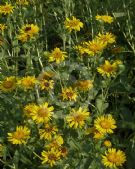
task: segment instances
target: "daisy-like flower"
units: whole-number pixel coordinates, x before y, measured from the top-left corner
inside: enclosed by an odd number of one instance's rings
[[[4,32],[4,30],[8,27],[4,24],[0,24],[0,32]]]
[[[32,118],[37,124],[42,123],[47,123],[51,118],[53,114],[54,107],[52,106],[49,107],[49,103],[47,102],[46,102],[43,104],[38,106],[36,110],[31,113]]]
[[[54,88],[54,81],[52,80],[43,80],[40,82],[40,86],[41,90],[45,90],[48,91]]]
[[[63,145],[64,141],[61,135],[55,135],[52,141],[50,141],[52,142],[45,146],[47,149],[53,149],[51,148],[58,149]]]
[[[78,110],[72,109],[72,110],[69,115],[66,116],[66,120],[69,126],[69,127],[77,129],[75,128],[82,128],[84,125],[86,120],[89,118],[90,112],[87,111],[87,109],[83,109],[81,106]]]
[[[64,52],[60,50],[61,49],[56,47],[49,55],[49,62],[54,62],[54,61],[58,64],[65,60],[65,59],[67,56],[67,52]]]
[[[38,36],[39,31],[39,27],[37,25],[31,24],[27,24],[23,26],[19,31],[20,32],[18,36],[17,35],[18,40],[23,41],[21,42],[25,42],[31,39],[34,39],[37,34]]]
[[[98,67],[97,66],[97,71],[103,76],[108,76],[106,77],[115,76],[116,72],[118,68],[118,66],[115,62],[111,64],[108,60],[105,60],[105,63],[102,65]]]
[[[109,23],[110,25],[114,20],[114,18],[110,16],[106,15],[97,15],[96,18],[96,20],[101,21],[105,23]]]
[[[77,96],[77,92],[75,90],[74,91],[72,87],[68,87],[70,88],[62,88],[62,92],[61,95],[63,98],[63,100],[67,100],[72,101],[72,100],[76,101]]]
[[[21,5],[28,5],[30,0],[16,0],[16,4]]]
[[[109,148],[107,152],[105,152],[105,155],[102,155],[102,162],[105,167],[114,168],[120,167],[121,166],[125,163],[126,159],[126,156],[124,152],[120,150],[116,150],[115,148]]]
[[[22,127],[24,126],[17,126],[16,129],[16,131],[11,133],[8,133],[8,141],[12,143],[13,144],[26,144],[28,139],[29,139],[30,135],[30,131],[26,126]]]
[[[9,92],[13,91],[16,87],[16,80],[15,76],[9,76],[11,77],[7,77],[2,81],[0,81],[0,90],[2,90],[4,92]]]
[[[51,140],[52,138],[52,136],[56,135],[56,134],[58,131],[57,127],[51,124],[45,124],[43,129],[39,129],[39,131],[40,139]]]
[[[110,140],[105,140],[103,144],[104,144],[104,146],[108,148],[112,147],[112,144]]]
[[[79,89],[83,91],[87,91],[93,88],[93,81],[91,80],[79,80],[76,85]]]
[[[103,139],[105,135],[104,134],[99,132],[99,131],[94,128],[96,127],[89,127],[91,128],[87,128],[85,132],[86,135],[92,134],[93,138],[96,139]]]
[[[25,89],[26,90],[31,89],[35,88],[34,87],[37,82],[36,78],[34,77],[36,76],[28,76],[24,77],[22,79],[18,80],[18,85]]]
[[[88,55],[93,56],[97,54],[101,53],[106,46],[106,45],[103,41],[96,39],[94,39],[94,40],[86,42],[83,43],[85,49],[85,53],[90,54]]]
[[[81,45],[79,45],[75,46],[75,48],[79,53],[80,55],[84,55],[87,51],[87,50],[84,46],[83,48],[83,44]]]
[[[5,5],[1,5],[0,8],[0,14],[6,15],[12,13],[13,13],[14,6],[13,6],[7,2],[6,3]]]
[[[80,31],[81,28],[83,28],[83,23],[78,19],[73,16],[72,19],[66,18],[65,22],[64,22],[66,29],[70,32],[74,30],[75,31]]]
[[[95,129],[99,131],[101,133],[105,133],[103,134],[109,133],[109,134],[113,133],[113,131],[117,126],[116,127],[116,122],[112,116],[113,115],[109,114],[107,115],[103,115],[99,117],[97,117],[94,121],[94,125]]]
[[[108,32],[104,34],[99,33],[96,38],[100,41],[101,41],[106,44],[106,45],[111,44],[116,42],[116,38],[112,33],[108,33]]]
[[[55,163],[60,159],[61,153],[62,152],[57,149],[53,149],[53,148],[50,150],[46,151],[42,151],[41,156],[42,164],[44,164],[48,163],[51,167],[57,164]]]
[[[32,115],[31,114],[35,111],[37,111],[38,106],[36,104],[32,103],[31,103],[27,105],[26,105],[23,110],[24,111],[24,115],[28,118],[31,118]]]

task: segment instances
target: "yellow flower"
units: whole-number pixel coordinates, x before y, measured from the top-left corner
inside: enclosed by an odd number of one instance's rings
[[[81,55],[85,54],[87,51],[87,49],[80,45],[76,45],[78,46],[75,46],[75,48],[80,54]],[[82,43],[82,45],[83,45],[83,44]]]
[[[124,164],[126,160],[126,156],[124,152],[120,150],[116,150],[115,148],[109,148],[107,152],[105,152],[105,155],[102,155],[102,162],[105,167],[113,168],[111,167],[116,168],[123,165]]]
[[[16,4],[21,5],[28,5],[30,0],[16,0]]]
[[[81,80],[79,81],[78,81],[76,85],[79,89],[83,91],[87,91],[93,88],[93,81],[89,80]]]
[[[77,128],[82,128],[84,125],[86,120],[89,118],[90,112],[87,111],[87,109],[83,109],[81,106],[78,110],[72,109],[72,110],[69,115],[66,116],[66,120],[70,127],[72,128],[72,127],[76,129]]]
[[[5,24],[0,24],[0,32],[3,32],[7,27]]]
[[[51,167],[55,165],[56,165],[56,163],[60,158],[61,153],[58,149],[54,149],[52,148],[51,150],[47,151],[42,151],[41,155],[42,157],[41,156],[42,164],[44,164],[48,163]]]
[[[9,76],[11,77],[7,77],[2,81],[0,81],[0,90],[2,90],[4,92],[9,92],[13,91],[16,87],[16,80],[15,76]]]
[[[49,107],[48,105],[50,105],[46,102],[43,104],[38,106],[36,110],[34,110],[31,114],[32,118],[37,124],[41,123],[45,123],[49,121],[51,118],[53,114],[54,107],[52,106]]]
[[[13,144],[26,144],[26,143],[30,136],[30,131],[26,126],[22,127],[24,126],[17,126],[16,129],[16,131],[11,133],[8,133],[8,141],[12,143]]]
[[[0,8],[0,14],[6,15],[12,13],[13,13],[14,6],[13,6],[10,4],[6,2],[6,4],[5,5],[1,5]]]
[[[72,19],[66,18],[65,23],[64,23],[67,30],[70,32],[73,30],[78,31],[80,31],[80,28],[83,28],[83,23],[78,19],[73,16]]]
[[[94,128],[96,127],[89,127],[91,128],[87,128],[85,132],[86,135],[92,134],[94,139],[103,139],[104,138],[104,134],[99,132],[99,131]]]
[[[96,18],[96,20],[100,21],[111,24],[114,20],[114,18],[110,16],[106,15],[97,15]]]
[[[105,133],[103,134],[108,133],[110,134],[114,132],[113,131],[116,127],[116,122],[112,116],[113,115],[109,114],[107,115],[103,115],[99,117],[94,120],[94,125],[95,129],[99,131],[101,133]]]
[[[43,80],[40,82],[40,86],[41,90],[47,90],[48,91],[54,88],[54,81],[52,80]]]
[[[114,40],[116,39],[114,35],[111,33],[106,32],[108,33],[104,34],[99,33],[97,37],[96,38],[100,41],[101,41],[107,45],[110,44],[117,42]]]
[[[48,80],[54,77],[55,75],[55,73],[51,71],[44,71],[40,73],[38,77],[39,82],[40,81],[44,80]]]
[[[77,96],[77,92],[72,89],[72,87],[68,87],[70,88],[62,88],[62,92],[61,95],[63,98],[63,100],[67,100],[72,101],[72,100],[76,101]]]
[[[60,50],[60,49],[56,47],[49,55],[49,62],[57,61],[56,62],[57,64],[62,63],[60,62],[64,61],[67,56],[67,52],[64,52]]]
[[[56,134],[58,130],[57,127],[50,124],[45,124],[43,129],[39,129],[39,131],[40,139],[51,140],[53,135],[57,135]]]
[[[36,104],[32,103],[31,103],[27,105],[26,105],[23,110],[24,111],[24,115],[28,118],[31,118],[32,115],[31,114],[35,111],[37,110],[38,106]]]
[[[25,77],[21,78],[23,79],[18,80],[18,85],[19,85],[23,88],[27,90],[27,89],[31,89],[34,88],[34,87],[37,82],[36,78],[33,76],[27,76]]]
[[[112,145],[111,141],[107,140],[105,140],[103,144],[104,144],[104,146],[108,148],[112,147]]]
[[[94,40],[86,42],[83,43],[85,49],[85,53],[89,54],[91,56],[95,56],[93,55],[97,54],[101,53],[106,46],[107,45],[103,42],[97,39],[94,39]]]
[[[20,41],[25,42],[29,40],[30,39],[35,38],[35,37],[39,32],[39,27],[37,25],[31,24],[28,24],[24,25],[20,30],[19,29],[20,33],[17,37]]]
[[[63,136],[57,135],[55,135],[55,136],[51,142],[52,143],[50,143],[44,147],[48,148],[46,149],[52,149],[50,148],[58,149],[62,146],[60,145],[63,145],[64,141],[62,137]]]
[[[115,62],[111,64],[108,60],[105,60],[105,63],[102,65],[98,67],[97,66],[97,71],[103,76],[108,76],[106,77],[115,76],[118,66],[119,65],[115,63]]]

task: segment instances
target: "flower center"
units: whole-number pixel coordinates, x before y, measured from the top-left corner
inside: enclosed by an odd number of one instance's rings
[[[104,71],[106,72],[110,72],[110,74],[113,70],[113,67],[111,65],[107,66],[105,66],[107,65],[103,66]]]
[[[14,133],[14,138],[20,140],[24,138],[25,137],[25,133],[21,131],[18,131]]]
[[[70,27],[76,27],[78,25],[78,21],[73,21],[70,23]]]
[[[116,163],[118,161],[118,157],[116,153],[110,153],[107,158],[108,158],[109,161],[113,163]]]
[[[49,83],[47,82],[45,82],[44,85],[45,87],[49,87]]]
[[[110,123],[108,121],[104,120],[100,122],[101,127],[105,129],[109,129],[110,127]]]
[[[67,92],[66,94],[70,99],[73,95],[73,93],[71,92]]]
[[[57,159],[55,155],[51,153],[51,154],[48,155],[48,159],[51,160],[52,160],[56,161]]]
[[[77,122],[83,121],[84,119],[82,115],[81,114],[77,114],[74,116],[74,120]]]
[[[8,88],[12,88],[14,83],[11,81],[6,81],[4,82],[3,83],[3,87]]]
[[[40,108],[38,111],[39,118],[40,117],[46,117],[49,113],[48,109],[46,108]]]

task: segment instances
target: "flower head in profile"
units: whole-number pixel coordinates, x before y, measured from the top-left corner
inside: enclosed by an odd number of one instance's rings
[[[58,64],[65,60],[65,59],[67,56],[67,52],[64,52],[60,50],[61,49],[56,47],[49,55],[49,62],[56,62]]]
[[[21,78],[23,79],[18,80],[18,85],[26,90],[31,89],[33,89],[35,85],[37,82],[36,78],[34,77],[36,76],[27,76],[25,77]]]
[[[118,69],[118,63],[117,65],[114,61],[112,64],[107,60],[105,60],[105,63],[98,67],[97,66],[97,71],[103,76],[108,76],[106,77],[115,76],[116,73]]]
[[[81,128],[85,125],[85,121],[89,118],[90,112],[87,111],[87,109],[83,109],[81,106],[78,110],[72,109],[72,110],[69,115],[66,116],[66,120],[69,126],[69,127],[77,129],[75,128]]]
[[[6,28],[7,30],[7,26],[4,24],[0,24],[0,34],[2,31],[3,33]]]
[[[39,131],[40,139],[51,140],[54,135],[56,135],[56,134],[58,131],[57,127],[51,124],[47,124],[49,123],[45,124],[44,123],[44,128],[43,129],[39,129]]]
[[[112,147],[112,144],[110,140],[105,140],[103,144],[104,144],[104,146],[108,148]]]
[[[112,44],[116,42],[115,38],[116,40],[116,37],[111,33],[108,32],[104,34],[99,33],[96,37],[100,42],[101,40],[104,44],[109,45],[107,44]]]
[[[102,155],[102,162],[105,167],[114,168],[120,167],[124,164],[126,160],[126,156],[124,152],[120,150],[116,150],[115,148],[109,148],[107,152],[105,152],[105,155]]]
[[[59,160],[61,155],[61,151],[57,150],[59,149],[55,149],[51,148],[53,149],[46,151],[42,151],[41,156],[42,164],[44,164],[48,163],[51,167],[55,165],[56,165],[57,161]]]
[[[116,122],[112,116],[111,114],[107,114],[109,115],[104,115],[97,117],[94,121],[94,125],[95,129],[99,131],[101,133],[105,133],[103,134],[109,133],[109,134],[113,133],[113,131],[117,126],[116,127]]]
[[[15,6],[13,6],[7,2],[6,3],[5,5],[0,5],[0,14],[6,15],[9,14],[13,13],[14,7]]]
[[[64,141],[62,136],[60,135],[55,135],[53,139],[49,144],[45,146],[47,149],[53,149],[51,148],[58,149],[63,145]]]
[[[31,39],[35,39],[36,35],[38,35],[39,31],[39,27],[37,25],[31,24],[27,24],[23,26],[22,27],[19,31],[20,32],[18,36],[17,35],[18,40],[23,41],[21,42],[25,42]]]
[[[33,113],[33,112],[37,111],[38,107],[36,104],[32,103],[28,104],[24,107],[23,112],[24,110],[24,114],[27,118],[31,118]]]
[[[9,76],[11,77],[7,77],[2,81],[0,81],[0,90],[4,92],[9,92],[13,91],[16,87],[16,77],[14,76]]]
[[[93,81],[91,80],[80,80],[74,85],[77,87],[82,91],[87,91],[93,88]]]
[[[96,20],[106,23],[107,23],[111,24],[114,20],[114,18],[110,16],[106,15],[97,15],[96,18]]]
[[[92,41],[85,42],[84,41],[83,46],[85,50],[85,54],[86,53],[91,56],[93,56],[97,54],[100,54],[106,46],[106,44],[102,41],[97,39],[93,39]]]
[[[52,80],[43,80],[40,82],[40,86],[41,90],[45,90],[48,91],[54,88],[54,81]]]
[[[26,144],[28,139],[29,139],[30,135],[30,131],[26,126],[22,127],[24,126],[17,126],[16,129],[16,131],[11,133],[8,133],[8,141],[12,143],[13,144]]]
[[[38,106],[35,110],[35,112],[34,110],[31,114],[32,118],[37,124],[42,123],[46,123],[52,118],[54,107],[52,106],[49,107],[49,103],[47,102],[45,102],[45,103]]]
[[[80,31],[81,28],[83,28],[83,24],[80,20],[73,16],[72,19],[66,18],[65,22],[65,26],[68,31],[70,32],[74,30],[75,31]]]
[[[76,101],[77,97],[77,92],[75,90],[74,91],[72,87],[68,87],[70,88],[62,88],[62,91],[61,95],[63,98],[63,100],[66,100],[73,101],[71,100]]]
[[[30,0],[16,0],[16,4],[21,5],[28,5]]]

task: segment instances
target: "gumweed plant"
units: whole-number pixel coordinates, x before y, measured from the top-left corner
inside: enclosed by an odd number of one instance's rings
[[[129,150],[132,157],[132,149],[127,143],[132,143],[134,138],[132,120],[134,117],[131,112],[126,106],[130,103],[131,109],[133,87],[133,73],[130,68],[129,61],[122,50],[118,50],[120,39],[119,35],[115,35],[117,28],[115,24],[119,18],[115,18],[111,13],[107,15],[105,10],[103,15],[99,15],[100,12],[93,11],[91,16],[87,16],[87,12],[83,9],[84,15],[79,9],[80,4],[76,2],[69,4],[65,1],[58,1],[56,5],[55,0],[40,1],[36,0],[14,0],[4,1],[0,2],[0,166],[4,169],[14,168],[15,169],[73,169],[77,168],[84,169],[131,169],[132,164],[128,156]],[[90,9],[95,7],[86,6]],[[126,129],[130,126],[130,131]],[[91,34],[87,34],[90,30]],[[92,25],[95,26],[94,30]]]

